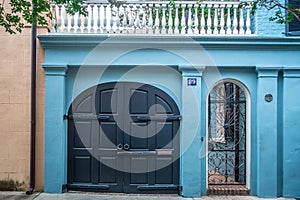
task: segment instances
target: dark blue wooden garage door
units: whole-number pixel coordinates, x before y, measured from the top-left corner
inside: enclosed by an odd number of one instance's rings
[[[176,104],[171,97],[161,90],[152,86],[138,83],[126,82],[112,83],[101,84],[85,91],[78,96],[73,102],[69,110],[68,119],[68,190],[75,190],[135,193],[178,193],[179,188],[179,122],[180,118],[179,111]]]

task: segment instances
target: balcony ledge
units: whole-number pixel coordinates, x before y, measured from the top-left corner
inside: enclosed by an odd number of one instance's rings
[[[139,35],[135,34],[131,35],[120,35],[112,34],[114,35],[94,34],[43,34],[38,36],[40,42],[45,49],[50,48],[59,47],[63,48],[70,47],[88,47],[93,48],[100,44],[105,44],[111,47],[125,47],[156,48],[160,46],[166,47],[179,48],[191,47],[191,45],[202,45],[206,49],[246,49],[265,49],[282,50],[286,49],[290,50],[294,49],[299,51],[300,45],[300,37],[268,37],[248,35],[240,36],[212,36],[204,35],[206,36],[165,35]]]

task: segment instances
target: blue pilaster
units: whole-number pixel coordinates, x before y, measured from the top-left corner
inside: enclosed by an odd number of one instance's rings
[[[184,116],[181,123],[181,150],[182,154],[181,159],[181,170],[180,174],[181,180],[181,185],[183,186],[182,195],[186,197],[199,197],[204,194],[201,194],[201,179],[206,177],[201,172],[201,158],[199,155],[200,150],[202,145],[206,145],[201,141],[200,129],[201,125],[200,123],[201,117],[201,93],[202,71],[205,67],[198,67],[197,69],[191,66],[180,66],[179,69],[182,73],[182,116]],[[188,85],[188,79],[191,78],[196,80],[196,85]]]
[[[283,149],[283,171],[282,169],[283,177],[283,197],[294,197],[300,198],[300,172],[299,168],[300,164],[300,92],[300,68],[296,69],[284,69],[283,74]]]
[[[278,77],[279,68],[258,67],[257,70],[258,74],[257,101],[257,133],[258,143],[257,150],[258,154],[257,179],[257,195],[260,197],[277,197],[277,161],[278,163],[277,154],[277,119]],[[265,95],[269,94],[273,97],[272,101],[268,102],[265,99]]]
[[[65,123],[63,119],[65,112],[65,78],[67,69],[67,65],[47,65],[43,65],[46,77],[45,114],[45,144],[44,157],[45,161],[44,176],[44,191],[50,193],[62,193],[62,187],[66,182],[66,140],[66,132]]]

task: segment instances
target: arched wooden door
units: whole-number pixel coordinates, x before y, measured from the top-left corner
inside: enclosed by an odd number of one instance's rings
[[[70,108],[68,118],[68,189],[79,190],[113,192],[138,193],[178,193],[179,187],[179,122],[180,118],[179,111],[176,104],[172,98],[161,90],[155,87],[139,83],[127,82],[120,82],[116,83],[107,83],[98,85],[83,92],[74,100]]]

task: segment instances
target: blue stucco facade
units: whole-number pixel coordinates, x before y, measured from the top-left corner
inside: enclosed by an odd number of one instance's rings
[[[171,36],[140,36],[84,35],[65,35],[61,34],[39,35],[39,39],[45,50],[45,61],[43,65],[46,77],[45,132],[45,164],[44,187],[45,192],[54,193],[64,192],[62,186],[67,183],[67,121],[62,117],[67,113],[72,102],[83,90],[102,83],[121,81],[139,82],[152,85],[164,91],[173,98],[177,105],[183,118],[180,125],[181,150],[180,165],[180,184],[182,188],[181,195],[188,197],[198,197],[206,194],[207,184],[207,148],[206,144],[207,132],[207,99],[210,91],[219,81],[226,80],[236,83],[245,91],[247,98],[247,181],[246,185],[250,190],[250,194],[261,197],[300,197],[300,173],[298,169],[300,164],[300,106],[299,102],[300,80],[300,38],[289,38],[282,36],[280,32],[276,37],[261,33],[256,36],[231,37]],[[194,78],[198,81],[196,86],[187,86],[187,78]],[[271,94],[274,99],[270,102],[265,102],[265,94]]]

